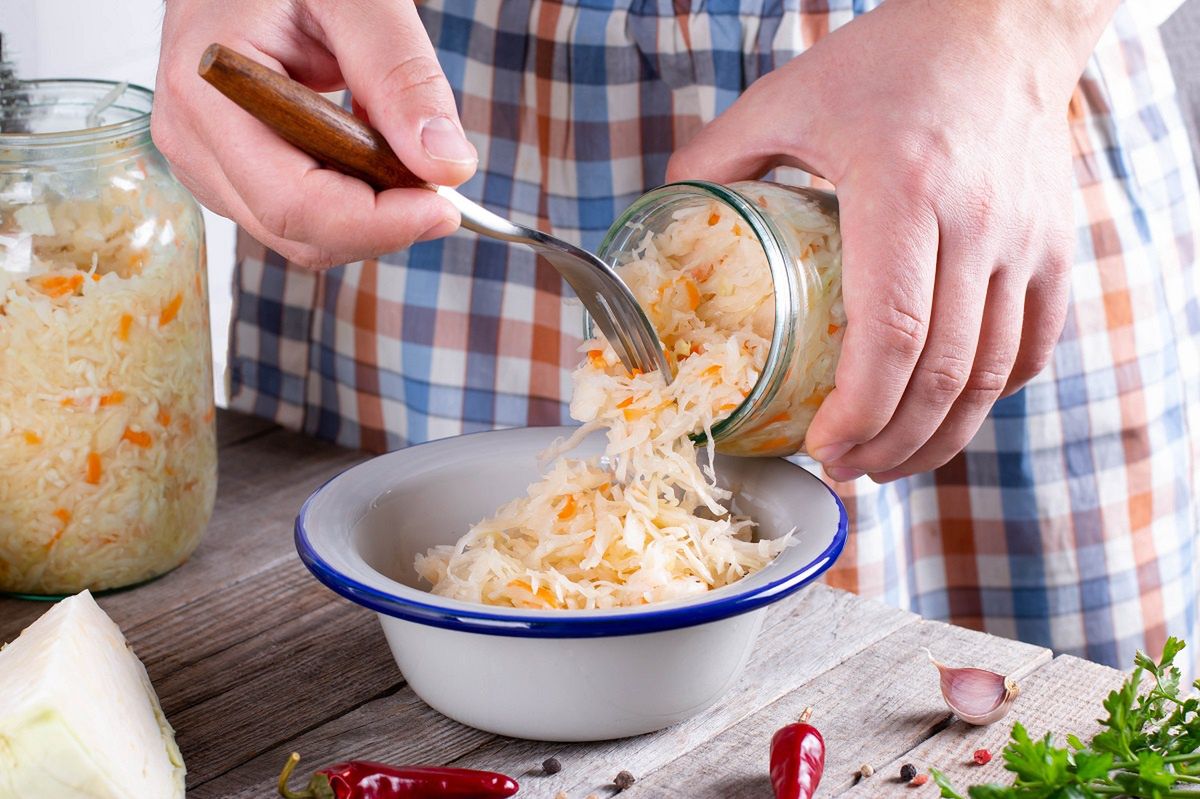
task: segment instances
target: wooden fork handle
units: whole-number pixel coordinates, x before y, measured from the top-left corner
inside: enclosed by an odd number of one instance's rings
[[[360,119],[319,94],[287,77],[222,45],[214,43],[208,47],[201,58],[198,71],[201,77],[287,141],[328,167],[362,180],[378,190],[402,187],[436,189],[412,173],[398,158],[382,135]]]

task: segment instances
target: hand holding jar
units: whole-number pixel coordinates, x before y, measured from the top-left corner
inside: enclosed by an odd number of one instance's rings
[[[867,473],[880,482],[935,468],[964,448],[1002,392],[1016,390],[1045,367],[1065,319],[1072,225],[1066,104],[1084,63],[1115,3],[1068,2],[1052,12],[1039,2],[970,2],[946,14],[915,0],[894,0],[829,34],[801,56],[755,83],[730,109],[673,156],[669,179],[699,178],[724,183],[758,176],[777,165],[799,166],[828,178],[837,187],[844,244],[844,304],[848,322],[834,389],[813,422],[806,446],[836,480],[848,480]]]

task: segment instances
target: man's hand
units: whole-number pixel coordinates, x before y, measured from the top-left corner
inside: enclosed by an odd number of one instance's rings
[[[222,43],[323,93],[349,87],[357,103],[407,166],[420,177],[434,184],[458,185],[474,173],[478,155],[463,134],[451,92],[412,2],[398,0],[171,0],[167,3],[152,125],[153,138],[181,180],[205,206],[238,222],[260,241],[293,260],[318,269],[402,249],[416,241],[448,235],[458,227],[458,214],[446,201],[423,189],[394,189],[376,194],[366,183],[320,167],[313,159],[287,144],[196,75],[201,54],[211,42]]]
[[[727,111],[672,157],[668,179],[700,178],[723,182],[756,177],[779,164],[799,166],[834,182],[839,196],[843,242],[843,293],[848,322],[834,390],[824,403],[807,434],[808,450],[839,481],[869,474],[880,482],[939,467],[965,447],[998,397],[1021,386],[1045,367],[1065,321],[1074,232],[1067,113],[1068,98],[1116,0],[888,0],[879,8],[831,33],[802,55],[759,80]]]

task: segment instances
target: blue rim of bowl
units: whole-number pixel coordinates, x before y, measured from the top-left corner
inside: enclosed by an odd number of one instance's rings
[[[456,631],[499,636],[542,638],[581,638],[635,635],[689,627],[743,614],[781,600],[813,581],[833,564],[843,549],[848,535],[848,514],[840,498],[824,481],[801,466],[788,462],[821,485],[835,501],[839,513],[838,529],[827,547],[814,559],[774,581],[742,592],[712,600],[616,614],[603,611],[547,611],[544,616],[516,616],[497,611],[460,609],[415,601],[364,584],[338,571],[317,554],[308,537],[304,522],[311,503],[332,483],[356,467],[351,467],[326,482],[306,499],[295,521],[294,534],[296,548],[303,563],[322,584],[341,596],[378,613],[415,623]]]

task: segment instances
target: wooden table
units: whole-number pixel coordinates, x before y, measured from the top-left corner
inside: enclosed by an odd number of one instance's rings
[[[1024,690],[1012,714],[1038,735],[1047,729],[1090,735],[1103,693],[1122,682],[1121,672],[1071,657],[1052,658],[1050,651],[932,621],[816,584],[772,608],[748,669],[730,694],[703,715],[656,734],[601,744],[562,745],[505,739],[454,723],[425,706],[406,685],[392,660],[373,614],[338,597],[311,578],[293,551],[291,523],[303,499],[324,480],[366,457],[294,434],[244,416],[220,415],[220,484],[215,515],[205,540],[189,563],[153,584],[100,599],[145,663],[186,759],[190,797],[267,797],[286,755],[294,749],[305,755],[300,772],[352,756],[401,763],[438,763],[505,771],[522,782],[521,797],[552,799],[561,790],[573,799],[612,797],[611,779],[626,768],[638,781],[621,799],[772,797],[765,764],[770,735],[811,705],[830,752],[819,796],[872,797],[937,796],[932,783],[915,790],[896,779],[901,763],[941,767],[963,783],[1004,778],[998,757],[983,768],[970,763],[975,748],[1001,749],[1010,724],[974,729],[950,718],[937,690],[937,676],[921,647],[954,664],[981,666],[1016,675]],[[0,599],[0,641],[9,640],[47,608],[41,604]],[[556,776],[542,776],[539,763],[554,754],[564,766]],[[866,762],[876,775],[861,781],[854,774]]]

